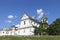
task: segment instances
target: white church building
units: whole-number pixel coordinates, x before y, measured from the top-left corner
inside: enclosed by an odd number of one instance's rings
[[[37,26],[38,28],[40,24],[36,19],[29,17],[26,13],[21,17],[20,24],[16,25],[10,29],[9,28],[5,28],[2,30],[0,30],[0,36],[2,36],[7,35],[5,36],[10,35],[14,35],[12,36],[17,35],[24,35],[22,36],[27,35],[34,35],[34,31]]]

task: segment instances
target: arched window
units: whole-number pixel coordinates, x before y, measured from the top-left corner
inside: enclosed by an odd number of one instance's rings
[[[8,30],[6,33],[7,34],[9,34]]]
[[[4,32],[3,33],[4,35]]]
[[[24,20],[24,26],[26,24]]]
[[[25,30],[24,28],[24,32],[25,34]]]

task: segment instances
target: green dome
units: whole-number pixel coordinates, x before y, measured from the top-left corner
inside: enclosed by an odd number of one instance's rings
[[[8,28],[3,28],[3,30],[7,31],[8,30],[10,29]]]

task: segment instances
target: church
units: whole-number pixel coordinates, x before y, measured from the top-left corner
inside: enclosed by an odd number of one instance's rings
[[[26,36],[30,35],[34,35],[34,32],[35,28],[40,26],[40,22],[39,22],[34,18],[32,18],[25,13],[24,14],[23,16],[22,16],[20,20],[20,24],[14,26],[10,29],[11,28],[5,28],[2,30],[0,30],[0,36],[4,36],[4,35],[9,36],[13,35],[12,36],[18,35],[25,36],[26,34]]]

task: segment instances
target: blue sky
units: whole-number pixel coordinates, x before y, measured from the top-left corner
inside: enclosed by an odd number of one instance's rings
[[[46,15],[46,16],[48,19],[48,23],[51,24],[56,18],[60,18],[60,0],[0,0],[0,29],[2,29],[4,27],[11,27],[11,25],[15,24],[19,24],[20,23],[20,19],[24,13],[25,12],[27,12],[28,15],[32,17],[33,16],[34,16],[38,17],[37,10],[38,9],[42,9]]]

